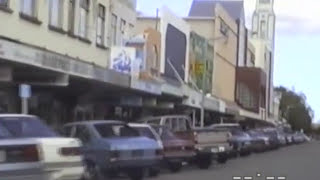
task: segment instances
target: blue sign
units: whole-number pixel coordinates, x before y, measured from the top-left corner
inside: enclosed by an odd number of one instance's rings
[[[21,84],[19,87],[19,96],[22,98],[30,98],[31,96],[31,86],[26,84]]]

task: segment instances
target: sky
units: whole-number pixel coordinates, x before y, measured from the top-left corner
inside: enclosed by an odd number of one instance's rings
[[[274,80],[275,86],[283,86],[305,94],[307,98],[307,102],[315,112],[315,120],[313,121],[320,123],[320,84],[317,80],[320,76],[320,55],[318,47],[320,42],[320,13],[319,9],[320,5],[320,0],[275,0],[276,25],[275,52],[275,65]],[[165,6],[169,7],[177,16],[187,16],[192,2],[192,0],[138,0],[137,9],[147,15],[151,16],[156,14],[156,9]],[[251,26],[251,16],[254,10],[256,0],[244,0],[247,25],[250,30]]]

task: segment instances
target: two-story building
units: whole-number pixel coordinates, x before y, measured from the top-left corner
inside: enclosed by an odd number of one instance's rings
[[[31,84],[32,93],[28,104],[30,113],[40,115],[50,123],[54,125],[75,119],[87,119],[107,116],[106,112],[113,111],[108,108],[108,104],[112,104],[112,100],[108,99],[109,95],[114,97],[113,93],[130,87],[130,76],[109,69],[111,47],[115,45],[121,45],[122,39],[129,35],[135,24],[136,0],[72,0],[68,1],[60,0],[45,1],[39,0],[6,0],[0,2],[0,19],[1,23],[0,34],[0,108],[2,112],[20,113],[19,84]]]

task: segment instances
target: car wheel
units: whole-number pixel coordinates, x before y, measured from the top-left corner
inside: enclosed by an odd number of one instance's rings
[[[205,156],[202,156],[204,157],[198,158],[197,163],[198,167],[201,169],[209,169],[210,165],[211,167],[212,161],[211,157],[209,158]]]
[[[174,173],[179,172],[182,168],[182,163],[180,162],[170,162],[169,165],[169,170]]]
[[[99,166],[98,166],[94,163],[90,161],[86,161],[88,162],[85,162],[85,168],[83,176],[82,180],[83,179],[84,180],[105,180],[105,178],[100,169]]]
[[[157,168],[149,168],[148,173],[149,177],[157,177],[159,175],[159,171],[161,171]]]
[[[132,168],[134,169],[130,169],[128,172],[128,175],[131,180],[142,180],[144,177],[144,169],[142,168]]]
[[[227,161],[229,159],[225,156],[218,156],[217,162],[220,164],[225,164]]]

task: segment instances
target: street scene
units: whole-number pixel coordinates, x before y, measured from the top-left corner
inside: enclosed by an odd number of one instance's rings
[[[180,0],[180,4],[167,3],[155,8],[152,14],[147,13],[155,4],[142,0],[0,0],[0,180],[93,180],[122,179],[187,180],[191,179],[246,180],[264,179],[269,180],[318,180],[317,167],[320,133],[320,126],[315,123],[316,116],[305,94],[285,85],[277,83],[275,73],[277,56],[276,41],[277,34],[275,6],[275,0]],[[184,5],[189,4],[184,16],[176,13]],[[247,10],[248,4],[254,9]]]
[[[274,177],[272,179],[284,179],[282,177],[287,180],[318,179],[319,175],[316,173],[319,160],[317,154],[319,151],[319,142],[315,142],[307,144],[285,148],[278,151],[274,151],[263,154],[252,155],[251,157],[230,160],[227,165],[215,165],[208,171],[203,171],[193,168],[187,168],[178,174],[163,173],[164,175],[155,179],[164,180],[170,179],[183,180],[192,180],[196,179],[207,180],[217,179],[222,180],[231,180],[235,177],[239,177],[243,180],[247,177],[252,177],[253,180],[264,180],[268,177]]]

